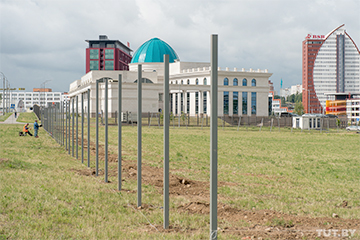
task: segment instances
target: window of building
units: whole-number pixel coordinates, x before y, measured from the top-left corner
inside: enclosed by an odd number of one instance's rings
[[[99,59],[99,50],[97,49],[90,49],[90,59]]]
[[[204,85],[207,85],[207,80],[208,79],[204,78]]]
[[[163,102],[163,93],[159,93],[159,100],[157,101],[162,102]]]
[[[96,44],[94,43],[90,46],[93,48],[99,48],[100,46],[100,44]]]
[[[26,96],[31,96],[32,94],[31,93],[27,93]]]
[[[238,86],[238,79],[236,78],[234,78],[233,82],[233,86]]]
[[[238,114],[238,92],[233,92],[233,114]]]
[[[251,86],[256,86],[256,80],[254,79],[252,79],[251,84]]]
[[[107,45],[106,43],[106,48],[115,48],[115,45],[113,44],[108,43]]]
[[[269,117],[272,113],[272,97],[268,97],[268,109]]]
[[[90,70],[99,70],[99,61],[90,61]]]
[[[247,92],[242,92],[242,114],[245,115],[247,114]]]
[[[206,114],[207,114],[207,94],[206,90],[203,94],[203,113]]]
[[[247,86],[247,79],[244,78],[242,82],[242,86]]]
[[[184,110],[184,108],[183,110],[184,104],[184,94],[182,93],[180,93],[180,99],[181,97],[180,102],[181,106],[180,109],[180,111],[181,109],[180,114],[185,111]]]
[[[149,80],[151,79],[146,78],[142,78],[142,83],[153,83],[153,81]],[[136,83],[137,83],[137,79],[133,82]],[[172,84],[172,83],[171,82],[171,84]]]
[[[183,85],[183,80],[181,80],[181,85]]]
[[[251,114],[256,114],[256,92],[252,92],[251,95]]]
[[[191,93],[187,92],[187,113],[191,112],[190,111],[190,94]]]
[[[105,61],[105,70],[114,70],[114,61]]]
[[[224,86],[227,86],[228,84],[228,78],[225,78],[224,81]]]
[[[199,100],[198,102],[199,98],[198,93],[197,91],[195,94],[195,114],[198,114],[199,110],[198,112],[199,108]]]
[[[114,50],[112,49],[105,49],[105,59],[114,59]]]
[[[190,84],[190,80],[188,78],[187,82],[188,86]]]
[[[196,79],[196,85],[200,84],[199,83],[199,81],[197,77]]]
[[[173,94],[170,94],[170,104],[171,102],[170,107],[170,112],[173,113]]]
[[[178,93],[176,93],[175,96],[175,114],[178,114]]]
[[[228,91],[224,91],[223,107],[223,113],[228,115],[229,113],[229,93]],[[225,81],[224,82],[225,84]]]

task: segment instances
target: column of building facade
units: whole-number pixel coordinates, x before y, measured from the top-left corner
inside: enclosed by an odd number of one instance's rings
[[[177,115],[180,116],[181,114],[181,91],[179,91],[177,95],[178,99],[178,104],[177,102],[178,108]]]
[[[203,93],[204,92],[200,91],[198,93],[198,103],[199,109],[198,113],[200,117],[201,116],[203,112]]]
[[[187,111],[187,94],[186,90],[182,90],[183,96],[183,111],[186,115]]]
[[[251,116],[251,92],[247,92],[247,105],[248,103],[247,108],[248,112],[247,113],[248,116]]]

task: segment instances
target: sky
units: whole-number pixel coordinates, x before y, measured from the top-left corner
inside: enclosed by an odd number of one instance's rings
[[[129,41],[133,54],[141,44],[154,37],[160,38],[173,47],[181,61],[200,62],[210,62],[210,39],[212,34],[218,34],[219,54],[218,65],[222,68],[266,69],[273,74],[270,79],[274,84],[275,89],[279,91],[281,78],[285,87],[301,83],[302,53],[302,42],[308,34],[325,35],[344,23],[346,30],[360,49],[360,0],[206,0],[43,0],[0,0],[0,71],[8,80],[12,88],[25,88],[27,92],[44,85],[54,91],[68,92],[71,82],[80,79],[85,73],[85,50],[88,46],[87,40],[96,40],[101,35],[107,35],[110,40],[119,40],[125,44]]]

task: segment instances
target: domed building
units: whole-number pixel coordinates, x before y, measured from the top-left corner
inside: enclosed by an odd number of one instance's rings
[[[168,53],[169,57],[169,62],[172,63],[176,60],[180,60],[178,56],[172,47],[162,40],[158,38],[152,38],[140,46],[134,54],[133,59],[132,57],[131,63],[146,63],[163,62],[163,55]]]
[[[134,117],[137,113],[137,87],[138,65],[142,66],[142,105],[143,113],[158,113],[163,108],[164,54],[169,54],[170,92],[170,112],[176,116],[184,115],[191,116],[205,116],[210,115],[210,100],[211,68],[209,62],[182,62],[175,50],[166,42],[158,38],[152,38],[141,45],[135,52],[129,64],[129,71],[124,70],[120,71],[92,70],[78,80],[70,84],[69,96],[73,98],[86,92],[90,88],[90,111],[95,117],[96,80],[106,77],[110,79],[108,87],[109,91],[109,113],[112,117],[117,110],[118,79],[120,74],[122,81],[122,112],[131,112]],[[224,69],[218,68],[218,116],[238,117],[246,116],[248,120],[257,117],[267,117],[269,113],[269,78],[272,74],[266,70],[254,69]],[[100,101],[100,112],[104,107],[104,87],[101,82],[99,95]],[[85,106],[87,100],[85,97]]]

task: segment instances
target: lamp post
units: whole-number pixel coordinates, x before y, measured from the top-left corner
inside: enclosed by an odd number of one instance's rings
[[[43,89],[44,103],[44,104],[46,108],[46,104],[45,89],[45,85],[48,81],[49,82],[53,80],[48,80],[44,81],[41,85],[43,84]]]
[[[6,87],[7,85],[6,90],[7,88],[6,98],[7,102],[6,100],[6,113],[10,112],[9,111],[9,107],[10,95],[10,85],[8,80],[7,79],[6,77]]]
[[[3,115],[5,115],[4,106],[5,106],[4,102],[5,104],[5,97],[4,99],[5,95],[5,75],[1,72],[0,72],[2,76],[3,80],[3,87],[2,102],[2,109]]]

